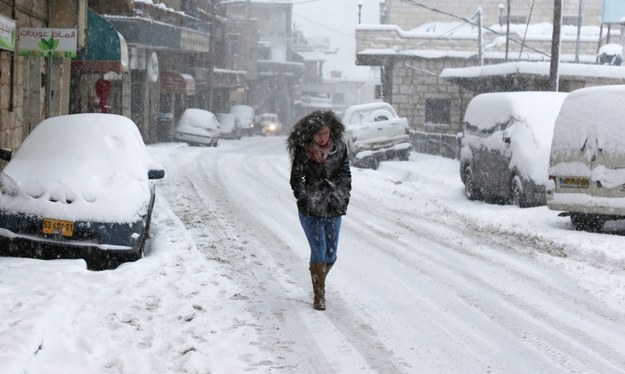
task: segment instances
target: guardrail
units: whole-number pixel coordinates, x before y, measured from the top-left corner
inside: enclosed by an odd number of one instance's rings
[[[410,134],[411,139],[415,152],[433,155],[438,155],[449,158],[455,159],[459,159],[460,143],[461,135],[446,134],[438,133],[429,133],[418,131],[411,131]]]

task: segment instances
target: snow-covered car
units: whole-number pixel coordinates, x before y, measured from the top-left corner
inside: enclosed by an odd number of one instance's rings
[[[625,105],[625,84],[584,88],[571,92],[563,104],[555,124],[548,169],[549,181],[546,194],[548,209],[562,211],[561,215],[569,215],[572,223],[577,230],[600,231],[607,220],[625,219]]]
[[[151,158],[135,123],[126,117],[112,114],[76,114],[49,118],[40,123],[25,139],[15,154],[6,151],[1,155],[8,163],[0,174],[0,250],[3,255],[44,258],[83,258],[92,264],[111,259],[136,260],[143,256],[145,241],[148,235],[155,194],[154,179],[164,178],[164,169]]]
[[[276,135],[280,132],[282,128],[282,124],[279,120],[278,115],[274,113],[262,113],[259,118],[259,126],[261,130],[261,134],[264,136],[269,135]]]
[[[391,105],[385,102],[371,102],[373,103],[360,104],[348,107],[344,112],[342,120],[346,128],[345,138],[352,165],[362,167],[370,167],[376,169],[380,161],[396,158],[403,160],[408,160],[412,146],[410,142],[409,130],[407,119],[399,116]]]
[[[483,200],[489,202],[504,204],[511,203],[520,207],[546,205],[545,192],[550,146],[553,133],[554,123],[566,94],[555,92],[499,92],[482,94],[473,98],[468,105],[464,116],[460,155],[460,177],[465,186],[465,194],[469,200]]]
[[[217,146],[220,134],[220,128],[219,123],[215,115],[211,112],[202,109],[194,108],[189,108],[184,111],[175,130],[175,135],[174,137],[176,141],[185,142],[191,145],[196,145]]]
[[[241,130],[239,126],[238,119],[234,114],[226,113],[217,113],[217,119],[219,124],[220,132],[220,138],[227,139],[241,139]]]
[[[230,108],[230,113],[235,115],[238,120],[242,135],[253,136],[255,133],[254,129],[255,125],[255,113],[254,109],[250,106],[244,105],[235,105]]]

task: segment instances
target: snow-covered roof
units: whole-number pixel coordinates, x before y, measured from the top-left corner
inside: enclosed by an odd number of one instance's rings
[[[303,52],[302,53],[301,51],[296,53],[302,57],[304,61],[326,61],[327,59],[326,54],[319,51]]]
[[[549,76],[550,72],[550,62],[532,62],[522,61],[520,62],[514,62],[490,65],[478,66],[462,68],[446,68],[441,72],[440,77],[445,78],[471,78],[491,76],[499,76],[517,74],[525,74],[545,76]],[[621,66],[617,66],[590,64],[561,63],[559,66],[559,76],[604,78],[625,79],[625,67]]]
[[[440,49],[411,49],[407,50],[396,48],[389,48],[385,49],[367,49],[356,53],[361,56],[396,56],[411,57],[427,59],[453,58],[462,59],[469,59],[478,55],[478,50],[462,50]],[[549,56],[541,53],[523,52],[520,57],[523,61],[549,61]],[[483,55],[485,59],[500,60],[505,60],[505,52],[499,51],[484,51]],[[578,57],[580,62],[586,64],[591,64],[596,62],[596,55],[580,55]],[[563,54],[559,56],[561,61],[575,61],[575,56],[570,54]],[[508,57],[514,60],[519,60],[519,54],[517,53],[510,53]]]
[[[411,30],[403,30],[396,25],[358,25],[355,30],[394,31],[404,38],[434,38],[457,39],[475,39],[478,35],[478,27],[464,22],[430,22],[422,25]],[[526,24],[510,24],[510,33],[521,39],[537,41],[544,40],[551,40],[552,36],[552,25],[548,23],[540,23],[536,24],[531,24],[526,28]],[[597,41],[601,32],[600,26],[583,26],[580,30],[580,39],[583,41]],[[568,25],[564,25],[561,29],[561,40],[576,40],[577,36],[577,27]],[[483,30],[484,35],[493,34],[504,35],[508,32],[506,25],[502,26],[496,24],[485,27]]]

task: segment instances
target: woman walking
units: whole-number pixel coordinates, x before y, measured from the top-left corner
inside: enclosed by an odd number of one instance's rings
[[[343,140],[344,126],[332,111],[316,111],[301,119],[295,124],[287,139],[287,147],[291,161],[291,171],[290,182],[297,204],[300,221],[310,247],[309,269],[311,274],[314,294],[314,310],[325,310],[325,282],[327,274],[337,260],[337,249],[342,216],[346,214],[351,188],[351,175],[346,145]]]

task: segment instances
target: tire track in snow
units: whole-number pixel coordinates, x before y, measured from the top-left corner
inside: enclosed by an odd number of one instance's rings
[[[354,358],[354,363],[365,371],[370,367],[381,371],[393,372],[392,354],[380,349],[383,345],[376,337],[359,328],[336,329],[336,326],[351,326],[352,317],[327,314],[320,314],[310,308],[310,293],[309,276],[303,257],[297,254],[259,217],[239,209],[245,205],[234,201],[230,191],[226,188],[228,176],[220,166],[222,155],[212,154],[208,160],[197,153],[194,161],[181,157],[176,166],[183,177],[178,177],[174,188],[168,188],[168,192],[180,199],[184,191],[193,190],[193,197],[187,196],[184,203],[169,203],[194,236],[199,250],[208,254],[209,258],[221,259],[222,263],[233,268],[233,277],[244,284],[250,293],[241,297],[250,298],[249,311],[260,320],[271,321],[270,327],[259,326],[260,334],[266,338],[266,349],[274,352],[275,362],[271,363],[272,368],[284,370],[326,372],[351,372],[353,367],[340,368],[332,357],[337,349]],[[255,157],[249,157],[227,167],[243,170],[254,182],[271,189],[276,187],[260,178],[259,169],[265,170],[268,161],[270,170],[281,172],[270,160],[254,161]],[[228,260],[229,251],[219,245],[232,246],[227,240],[233,240],[240,250],[237,260]],[[199,236],[203,222],[211,222],[203,231],[209,232],[210,236]],[[289,198],[281,204],[295,204]],[[292,264],[299,264],[295,270],[287,268]],[[293,279],[294,274],[298,280],[304,279],[303,285]],[[336,347],[327,345],[336,341]],[[242,237],[246,238],[236,243]]]
[[[382,228],[370,224],[365,220],[359,220],[355,227],[367,227],[358,234],[371,230],[372,234],[362,241],[377,242],[380,251],[422,274],[432,282],[448,290],[450,294],[458,296],[490,318],[522,339],[523,344],[530,342],[538,354],[544,354],[556,365],[568,371],[587,371],[600,366],[606,372],[615,372],[625,365],[624,353],[614,348],[611,343],[622,339],[625,333],[622,327],[625,319],[621,313],[602,311],[606,306],[599,302],[586,302],[579,296],[583,291],[576,289],[562,291],[544,284],[545,280],[510,266],[507,256],[514,256],[525,252],[514,246],[491,242],[481,233],[475,233],[465,227],[462,222],[457,226],[449,216],[435,220],[431,214],[424,218],[402,212],[403,222],[397,219],[397,212],[376,212],[377,217],[385,216],[389,222],[388,227]],[[593,337],[591,327],[584,331],[572,324],[567,324],[561,321],[562,316],[549,314],[504,289],[492,284],[457,264],[457,254],[471,257],[471,262],[477,261],[490,267],[501,268],[523,282],[527,286],[547,294],[545,298],[555,298],[554,304],[566,303],[559,308],[569,313],[571,308],[576,314],[576,322],[584,321],[589,317],[601,328],[616,331],[611,335],[604,331],[603,336],[608,336],[610,344]],[[482,247],[487,250],[487,243],[490,250],[501,251],[503,255],[487,257],[468,248]],[[424,241],[435,244],[443,253],[414,249],[415,245],[425,247]],[[497,304],[502,300],[506,302],[505,308]],[[531,329],[527,326],[528,320],[532,322]],[[388,244],[389,240],[394,242],[390,249]],[[492,296],[494,301],[481,294]],[[355,205],[356,210],[366,210]],[[410,292],[420,292],[412,287]],[[362,218],[363,213],[354,215]],[[473,287],[482,291],[477,293]],[[601,356],[599,361],[595,355]],[[515,312],[510,317],[509,312]]]

